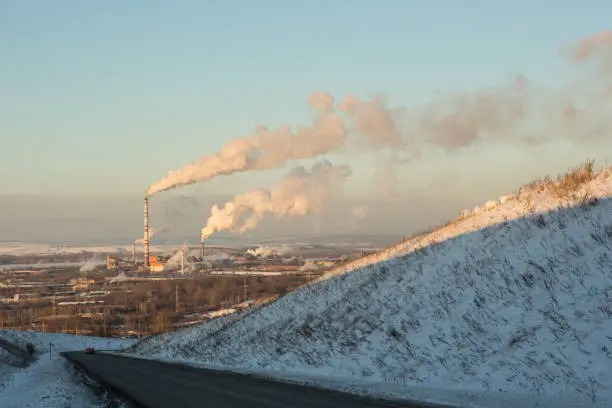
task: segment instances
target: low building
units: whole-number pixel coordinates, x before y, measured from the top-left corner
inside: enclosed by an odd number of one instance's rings
[[[95,282],[93,279],[81,278],[74,278],[69,281],[69,285],[70,285],[73,291],[84,290],[88,290],[91,286],[95,284]]]
[[[15,293],[13,297],[6,297],[2,299],[3,303],[19,303],[22,301],[30,299],[30,300],[35,299],[39,297],[38,294],[29,294],[19,293],[21,294],[16,294]]]

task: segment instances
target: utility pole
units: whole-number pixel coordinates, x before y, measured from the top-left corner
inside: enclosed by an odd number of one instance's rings
[[[175,312],[178,313],[179,311],[179,298],[178,287],[178,283],[175,287]]]
[[[53,298],[53,316],[56,316],[56,295],[54,291]]]
[[[106,307],[103,311],[103,329],[104,337],[107,337],[107,333],[106,316]]]
[[[243,283],[244,296],[244,300],[246,303],[247,297],[247,279],[245,275]]]
[[[181,274],[184,275],[185,259],[185,251],[183,248],[181,251]]]

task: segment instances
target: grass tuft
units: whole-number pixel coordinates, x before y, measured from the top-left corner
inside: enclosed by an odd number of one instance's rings
[[[572,199],[576,199],[576,194],[582,186],[594,179],[595,173],[594,164],[594,160],[589,159],[575,167],[571,169],[566,173],[558,177],[556,182],[549,182],[548,185],[550,191],[559,198]]]

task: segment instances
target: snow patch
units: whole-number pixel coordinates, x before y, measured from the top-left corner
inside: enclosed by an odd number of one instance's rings
[[[91,346],[102,349],[118,349],[132,345],[135,340],[115,339],[108,339],[73,335],[0,330],[0,338],[23,347],[28,343],[33,344],[38,358],[32,364],[25,368],[19,368],[11,367],[3,373],[5,388],[0,388],[0,404],[1,408],[42,407],[72,407],[76,408],[87,407],[105,407],[106,403],[94,394],[90,388],[80,382],[74,376],[73,366],[59,354],[63,351],[82,350],[86,347]]]

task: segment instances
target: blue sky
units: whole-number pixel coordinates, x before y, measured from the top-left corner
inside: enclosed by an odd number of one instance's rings
[[[553,82],[563,66],[557,54],[558,48],[604,28],[612,11],[612,3],[592,0],[588,7],[572,0],[531,2],[366,0],[348,1],[318,0],[295,2],[277,0],[247,1],[65,1],[2,0],[0,7],[0,148],[0,194],[98,195],[112,190],[115,194],[139,194],[166,171],[213,152],[232,137],[248,134],[256,123],[270,125],[307,123],[306,97],[311,90],[323,90],[340,97],[347,92],[365,96],[380,92],[390,95],[396,103],[413,105],[429,99],[435,90],[469,89],[501,83],[514,73],[523,72],[534,78]]]

